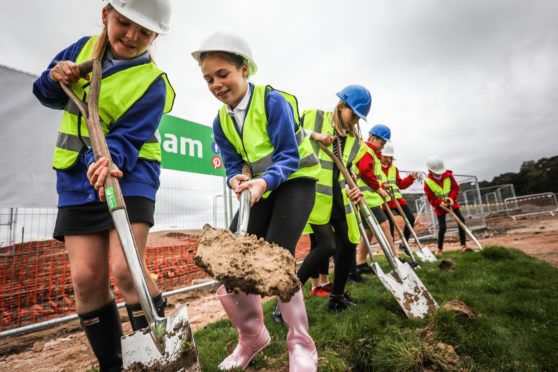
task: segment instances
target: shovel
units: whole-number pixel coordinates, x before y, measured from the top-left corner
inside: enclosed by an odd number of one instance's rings
[[[447,208],[443,206],[440,205],[440,207],[451,215],[458,224],[458,225],[464,229],[469,236],[475,243],[478,247],[481,251],[483,248],[476,238],[467,226],[459,219],[455,213],[454,213],[452,208]]]
[[[129,221],[123,196],[120,188],[119,181],[108,172],[104,185],[107,204],[116,228],[142,309],[148,322],[148,328],[134,332],[121,338],[124,369],[134,364],[142,364],[146,367],[157,365],[162,366],[169,365],[173,362],[178,362],[177,358],[184,358],[183,352],[192,351],[184,361],[188,360],[188,366],[181,364],[176,367],[188,367],[188,371],[199,371],[200,367],[185,306],[165,318],[158,317],[147,286]],[[60,85],[70,99],[76,104],[85,119],[96,161],[103,156],[109,160],[109,170],[114,167],[100,122],[98,108],[102,71],[99,59],[92,59],[79,65],[81,77],[92,71],[91,83],[88,100],[88,107],[75,95],[71,89],[63,84]]]
[[[417,265],[418,268],[418,264],[415,258],[406,238],[405,238],[403,233],[396,220],[394,215],[391,210],[388,203],[382,195],[382,199],[387,213],[394,226],[400,237],[406,251],[406,252],[410,257],[413,263]]]
[[[365,201],[361,200],[358,205],[361,211],[364,215],[367,223],[377,239],[381,247],[392,270],[389,274],[385,274],[383,284],[392,294],[403,310],[406,315],[411,318],[422,318],[427,314],[436,310],[438,306],[436,302],[408,263],[401,263],[396,259],[384,234]],[[344,165],[327,147],[320,142],[317,142],[320,147],[335,163],[344,176],[346,182],[351,189],[357,187]]]
[[[388,191],[390,195],[394,201],[400,215],[404,218],[406,226],[411,232],[418,247],[418,249],[415,253],[420,260],[424,262],[436,262],[437,260],[430,250],[426,247],[422,247],[414,229],[403,211],[401,206],[395,196],[392,187]]]

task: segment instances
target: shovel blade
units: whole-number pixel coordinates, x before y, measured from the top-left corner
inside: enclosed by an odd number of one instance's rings
[[[398,270],[401,276],[399,281],[390,273],[378,277],[386,289],[390,291],[403,310],[406,315],[411,318],[423,318],[429,313],[435,311],[438,307],[437,303],[413,270],[408,263],[398,265]]]
[[[433,254],[427,247],[423,247],[415,252],[421,261],[426,262],[437,262],[436,258]]]
[[[122,349],[123,365],[125,370],[133,366],[148,368],[158,366],[174,366],[173,371],[201,371],[194,342],[193,336],[188,318],[187,307],[184,306],[167,317],[167,321],[166,332],[164,337],[165,351],[162,355],[155,345],[155,344],[148,328],[136,331],[121,338]]]

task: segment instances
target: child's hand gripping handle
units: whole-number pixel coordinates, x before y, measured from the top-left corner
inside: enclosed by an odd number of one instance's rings
[[[102,72],[101,62],[97,59],[91,59],[78,65],[81,75],[85,76],[92,70],[91,82],[89,90],[88,101],[88,107],[83,103],[68,86],[61,84],[61,86],[68,96],[77,106],[84,117],[89,135],[96,162],[102,157],[109,159],[109,171],[105,179],[104,186],[107,203],[110,211],[126,208],[124,200],[119,184],[118,179],[111,175],[110,170],[114,169],[110,153],[100,122],[98,110],[98,106]]]

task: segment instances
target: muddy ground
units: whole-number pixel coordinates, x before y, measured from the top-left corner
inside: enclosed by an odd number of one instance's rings
[[[73,321],[64,325],[25,335],[0,340],[0,371],[20,371],[55,372],[86,371],[95,365],[96,360],[77,321]],[[499,245],[516,248],[558,267],[558,217],[547,215],[523,217],[514,221],[505,215],[487,218],[488,230],[476,234],[482,245]],[[188,303],[189,314],[193,330],[201,329],[207,324],[222,318],[225,314],[214,294],[215,287],[195,292],[170,297],[167,313],[171,313],[176,308]],[[445,249],[459,249],[457,235],[446,237]],[[131,331],[125,312],[122,308],[120,312],[123,323],[124,334]],[[425,244],[432,250],[435,246],[435,240]]]

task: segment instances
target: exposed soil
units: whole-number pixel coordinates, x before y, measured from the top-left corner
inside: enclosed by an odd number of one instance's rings
[[[195,260],[195,264],[226,287],[228,291],[241,292],[266,296],[277,296],[284,302],[289,302],[291,298],[300,288],[300,282],[296,275],[296,262],[293,256],[285,249],[275,244],[271,244],[262,239],[248,234],[244,237],[236,237],[227,229],[216,229],[206,224],[204,230],[199,239],[199,243]]]
[[[86,371],[97,363],[77,320],[69,323],[30,334],[2,339],[0,343],[0,371],[21,371],[54,372]],[[549,215],[531,216],[519,218],[515,221],[505,215],[487,218],[488,229],[475,235],[483,246],[494,245],[516,248],[558,267],[558,218]],[[212,288],[169,297],[167,313],[171,313],[174,309],[189,303],[188,309],[192,331],[202,328],[207,324],[222,318],[226,315],[214,294],[216,288]],[[444,250],[460,249],[457,235],[447,235]],[[124,333],[132,332],[124,309],[120,310]],[[446,345],[433,345],[447,353],[448,359],[454,358],[455,349]],[[431,249],[435,249],[435,242],[426,244]]]

